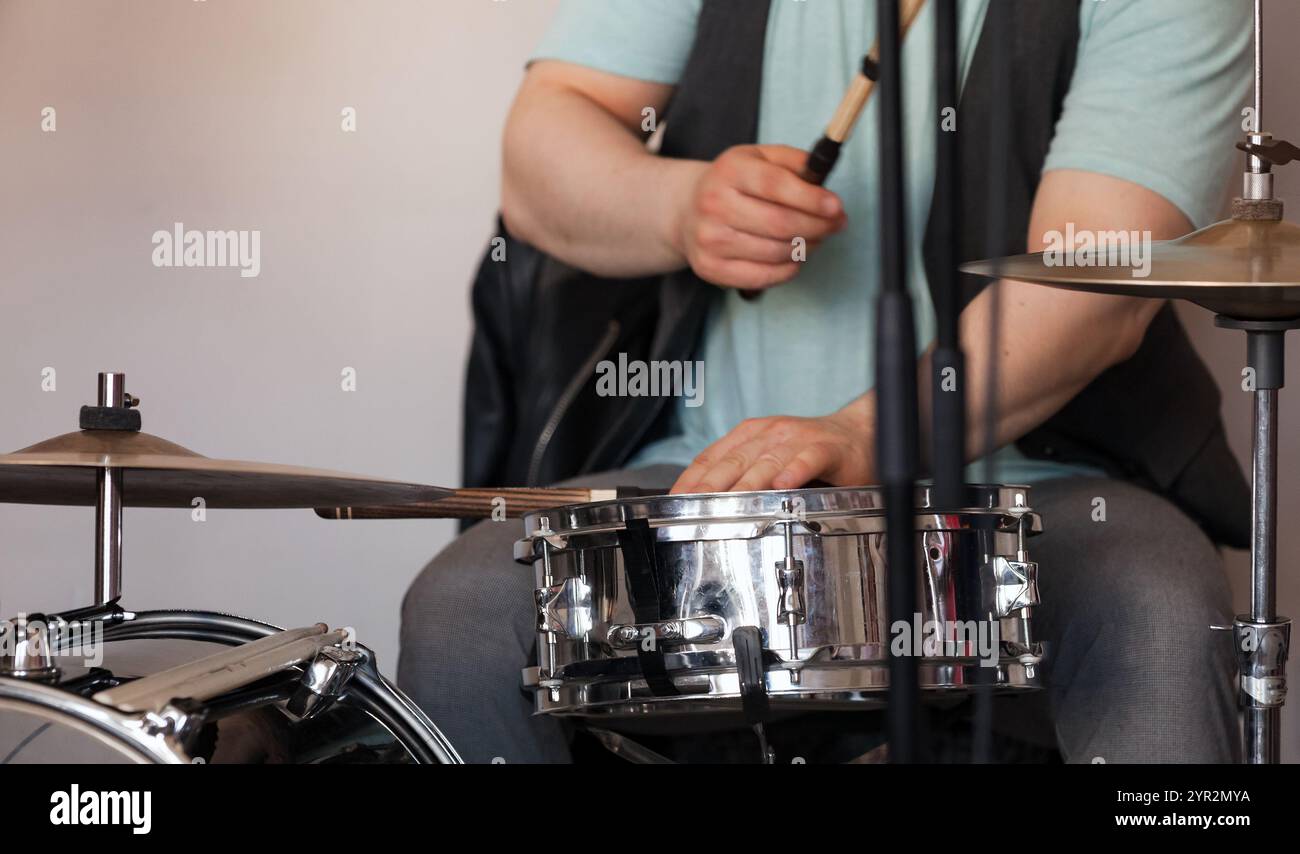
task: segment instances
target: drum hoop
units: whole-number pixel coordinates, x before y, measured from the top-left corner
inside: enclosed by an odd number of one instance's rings
[[[450,743],[426,715],[384,677],[374,665],[374,654],[366,647],[357,647],[366,653],[366,663],[357,669],[344,696],[382,726],[420,763],[462,764],[462,760]],[[104,620],[103,641],[116,641],[158,639],[189,640],[234,646],[282,631],[276,626],[230,614],[193,610],[169,610],[129,612],[114,608],[95,614],[93,618]],[[54,687],[13,679],[0,679],[0,700],[12,696],[46,710],[70,707],[75,717],[96,726],[100,713],[123,721],[130,718],[112,707]],[[131,731],[124,723],[120,729],[108,724],[104,729],[130,741]],[[160,754],[147,752],[147,758],[159,761],[184,761],[177,758],[167,759]]]
[[[515,560],[526,564],[536,558],[541,539],[557,550],[612,546],[629,519],[646,519],[659,542],[747,540],[782,534],[788,525],[795,534],[817,536],[858,536],[884,533],[885,516],[875,487],[841,488],[832,487],[806,490],[643,497],[569,505],[525,515],[525,537],[516,543]],[[957,531],[983,527],[993,531],[1036,535],[1042,531],[1041,518],[1029,508],[1027,486],[977,485],[968,487],[968,495],[985,504],[942,513],[931,507],[929,487],[919,487],[915,529],[923,531]],[[801,497],[805,503],[789,512],[782,509],[782,499]],[[838,496],[848,496],[847,506],[835,506]]]
[[[95,739],[104,745],[123,751],[138,764],[188,764],[188,759],[167,746],[164,740],[146,735],[131,723],[134,717],[80,695],[43,684],[16,679],[0,679],[0,709],[18,712],[61,723]]]
[[[421,764],[464,764],[456,750],[431,720],[403,694],[398,691],[374,666],[374,655],[369,649],[358,645],[366,653],[368,665],[357,669],[346,695],[394,736]],[[190,610],[161,610],[134,613],[131,617],[105,627],[104,640],[128,640],[150,638],[206,641],[234,645],[265,637],[282,630],[273,625],[225,613]]]
[[[821,487],[797,490],[645,496],[566,505],[526,514],[524,518],[527,533],[531,534],[540,527],[543,519],[559,535],[584,532],[589,529],[618,530],[630,518],[645,519],[654,527],[678,524],[733,523],[748,520],[767,520],[781,517],[783,501],[792,501],[792,516],[813,518],[883,516],[884,508],[879,487]],[[1028,485],[967,485],[967,505],[942,514],[1016,515],[1030,512]],[[931,499],[931,488],[925,485],[917,487],[915,508],[918,513],[938,514]]]

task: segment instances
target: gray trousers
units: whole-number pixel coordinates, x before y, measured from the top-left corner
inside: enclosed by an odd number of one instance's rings
[[[1231,640],[1208,627],[1231,622],[1231,600],[1220,557],[1203,532],[1170,502],[1130,484],[1099,478],[1066,478],[1039,483],[1030,490],[1030,502],[1044,517],[1044,533],[1030,541],[1030,557],[1039,563],[1042,605],[1034,610],[1035,631],[1050,649],[1044,666],[1048,689],[1006,715],[997,713],[1000,729],[1012,724],[1048,733],[1067,762],[1234,762],[1240,752]],[[449,545],[416,578],[403,601],[398,684],[444,732],[467,762],[565,762],[571,760],[567,729],[554,718],[532,715],[532,700],[520,690],[521,669],[530,664],[536,639],[532,568],[512,562],[513,542],[523,534],[519,520],[480,522]],[[668,487],[681,469],[660,466],[581,477],[582,485]],[[1105,521],[1094,520],[1096,498],[1104,499]]]

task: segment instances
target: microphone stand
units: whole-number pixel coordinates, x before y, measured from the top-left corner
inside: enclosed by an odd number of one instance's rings
[[[914,509],[918,456],[917,358],[912,299],[907,287],[901,98],[900,17],[896,0],[880,0],[877,5],[880,54],[880,172],[882,277],[876,314],[877,416],[876,434],[878,467],[885,503],[889,625],[911,625],[916,610],[917,592]],[[891,654],[887,719],[890,762],[911,763],[918,760],[918,731],[921,726],[917,649],[906,655]]]
[[[960,154],[956,130],[945,130],[941,121],[937,131],[935,192],[933,200],[938,262],[931,287],[936,319],[936,343],[932,355],[932,449],[933,471],[932,506],[941,512],[954,513],[967,504],[964,475],[966,423],[965,360],[959,339],[960,315],[962,303],[959,271],[961,222]],[[956,0],[935,0],[937,97],[940,108],[959,106],[958,34]],[[993,700],[993,680],[985,668],[977,668],[974,683],[971,760],[980,765],[992,760]]]
[[[932,355],[932,422],[933,506],[943,511],[956,511],[965,505],[964,477],[966,420],[965,361],[959,342],[961,295],[958,271],[961,221],[961,194],[958,140],[955,128],[948,131],[939,120],[936,142],[936,166],[933,202],[937,261],[931,288],[936,320],[936,342]],[[955,0],[935,0],[937,101],[940,108],[958,108],[957,12]]]

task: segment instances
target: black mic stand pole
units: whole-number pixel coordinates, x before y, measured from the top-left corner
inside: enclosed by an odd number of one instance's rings
[[[965,505],[964,475],[966,422],[965,363],[959,340],[961,296],[958,268],[961,221],[961,193],[958,140],[955,126],[945,127],[947,115],[935,116],[937,127],[935,189],[933,198],[936,256],[931,287],[936,319],[936,342],[932,357],[932,505],[944,511],[956,511]],[[940,110],[956,109],[958,105],[957,14],[955,0],[935,0],[937,97]]]
[[[876,313],[877,464],[885,502],[889,626],[911,625],[917,609],[914,506],[918,458],[917,362],[912,300],[906,282],[906,243],[902,136],[899,10],[896,0],[878,0],[880,144],[881,240],[882,277]],[[903,655],[893,654],[891,645],[887,723],[890,762],[909,763],[920,760],[918,732],[921,728],[917,658],[923,650],[909,650]]]

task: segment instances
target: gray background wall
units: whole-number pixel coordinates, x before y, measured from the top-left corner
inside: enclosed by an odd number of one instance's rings
[[[142,402],[146,429],[211,456],[311,465],[442,484],[456,481],[462,363],[469,329],[466,287],[496,210],[500,129],[525,57],[553,11],[555,0],[386,0],[361,4],[339,0],[116,0],[0,0],[0,411],[0,449],[11,450],[75,428],[77,407],[92,400],[97,370],[122,370]],[[126,601],[132,608],[187,607],[231,611],[290,626],[316,621],[355,626],[389,673],[395,662],[399,597],[420,566],[452,535],[448,522],[326,523],[303,511],[213,511],[199,524],[186,511],[130,510],[126,519]],[[0,611],[51,610],[86,604],[90,595],[93,510],[0,505]],[[197,229],[261,229],[262,274],[246,280],[230,269],[155,269],[150,260],[152,233],[177,221]],[[1249,406],[1238,380],[1245,349],[1240,335],[1214,330],[1209,314],[1186,309],[1184,319],[1222,385],[1232,444],[1244,461],[1249,445]],[[1270,55],[1265,126],[1282,136],[1300,137],[1300,105],[1282,95],[1300,85],[1300,75],[1280,49]],[[1284,524],[1280,545],[1283,612],[1300,617],[1300,526]],[[1283,394],[1283,472],[1295,468],[1300,391]],[[1300,10],[1274,1],[1267,31],[1273,45],[1300,37]],[[1300,513],[1300,480],[1283,477],[1282,519]],[[1243,553],[1226,556],[1244,609],[1248,561]],[[1300,760],[1300,708],[1288,707],[1289,759]],[[1281,195],[1300,200],[1300,175],[1293,166],[1279,180]],[[342,108],[357,109],[357,133],[340,131]],[[41,132],[41,110],[57,110],[57,132]],[[356,368],[357,391],[341,391],[340,371]],[[56,391],[41,391],[46,366],[56,369]],[[1291,347],[1291,376],[1300,377],[1300,347]]]

